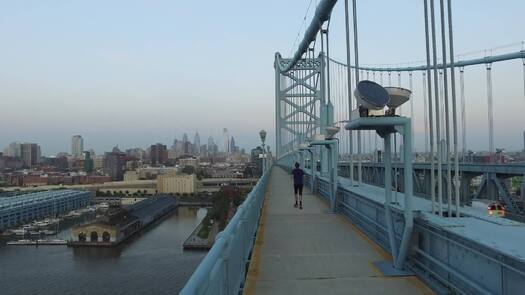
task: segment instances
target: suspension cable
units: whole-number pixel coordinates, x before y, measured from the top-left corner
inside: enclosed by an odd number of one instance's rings
[[[445,151],[446,155],[445,162],[447,166],[447,201],[448,217],[452,217],[452,178],[451,174],[450,151],[450,133],[449,110],[448,87],[448,71],[446,67],[443,70],[444,75],[443,78],[444,105],[445,127],[445,139],[446,149]],[[444,0],[440,0],[441,35],[442,55],[443,62],[446,63],[447,58],[446,49],[445,17]]]
[[[414,134],[415,136],[414,129],[414,101],[412,98],[410,101],[410,112],[411,130],[412,140],[412,144],[411,149],[412,147],[412,152],[415,153],[415,139]],[[409,87],[410,91],[413,91],[413,73],[411,72],[409,72]]]
[[[355,73],[356,87],[360,80],[359,75],[359,52],[358,35],[358,31],[357,22],[358,24],[357,15],[357,9],[356,0],[353,0],[353,18],[354,40],[354,53]],[[357,131],[358,158],[358,182],[360,186],[362,179],[362,173],[361,144],[361,132]]]
[[[437,159],[438,167],[437,171],[438,191],[438,203],[439,216],[442,217],[443,216],[442,207],[443,203],[442,180],[442,171],[441,142],[440,109],[439,105],[440,101],[438,76],[437,53],[436,31],[435,22],[434,0],[430,0],[431,27],[432,33],[432,48],[434,79],[435,96],[436,120],[436,132],[437,150],[438,154]]]
[[[331,101],[331,92],[330,73],[330,58],[329,39],[329,34],[330,18],[328,21],[327,27],[325,31],[326,37],[326,48],[327,72],[327,89],[328,103],[332,102]]]
[[[494,163],[495,148],[494,147],[494,137],[493,114],[493,107],[492,84],[492,76],[491,72],[492,64],[488,63],[487,65],[486,63],[487,87],[487,97],[488,107],[489,141],[489,147],[490,159],[491,163]]]
[[[523,89],[524,87],[523,91],[524,89],[523,95],[524,93],[524,100],[525,98],[525,58],[522,59],[523,67]]]
[[[448,26],[450,63],[451,75],[451,87],[453,115],[453,133],[454,172],[454,180],[456,208],[456,217],[460,218],[460,193],[459,188],[460,184],[459,175],[459,166],[458,143],[457,113],[456,89],[454,52],[453,34],[452,17],[452,7],[451,0],[447,0],[448,16]]]
[[[465,103],[466,105],[465,97],[464,76],[464,69],[462,66],[460,69],[460,99],[461,115],[461,119],[462,141],[462,161],[465,162],[465,158],[467,151],[466,132],[467,134],[466,123],[466,112]]]
[[[433,128],[434,124],[433,116],[432,97],[431,70],[430,43],[429,29],[428,14],[428,0],[424,0],[424,18],[425,28],[426,62],[426,82],[428,94],[428,114],[429,118],[428,122],[429,130],[430,156],[429,158],[431,165],[431,170],[430,174],[431,180],[431,189],[430,189],[432,208],[432,213],[435,214],[436,213],[435,202],[436,204],[435,187],[435,170],[434,147],[434,132]]]
[[[345,0],[345,32],[346,44],[347,74],[347,88],[348,104],[349,120],[352,120],[352,113],[353,105],[351,92],[352,86],[352,79],[351,75],[352,69],[351,70],[350,36],[349,29],[350,31],[349,16],[349,9],[348,0]],[[354,178],[353,159],[353,134],[352,130],[349,130],[349,137],[350,175],[350,185],[353,185]]]
[[[398,87],[402,87],[401,78],[401,72],[398,71],[397,73],[398,79]],[[403,108],[402,104],[399,108],[399,115],[402,116],[403,112]]]
[[[423,109],[424,119],[424,126],[425,134],[424,138],[425,152],[426,156],[429,152],[429,147],[428,138],[427,134],[429,134],[428,125],[428,113],[427,92],[426,73],[422,71],[422,82],[423,86],[422,87],[423,97],[424,111]]]

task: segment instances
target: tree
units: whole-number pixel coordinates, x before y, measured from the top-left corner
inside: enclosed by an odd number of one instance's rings
[[[189,174],[187,175],[195,174],[195,168],[192,166],[185,166],[182,170],[181,169],[182,173]]]

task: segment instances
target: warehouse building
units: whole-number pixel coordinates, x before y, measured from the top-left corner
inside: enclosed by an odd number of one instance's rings
[[[28,222],[54,215],[57,215],[89,205],[90,195],[89,191],[63,190],[55,190],[26,194],[13,197],[0,198],[0,230],[10,227],[13,227]]]

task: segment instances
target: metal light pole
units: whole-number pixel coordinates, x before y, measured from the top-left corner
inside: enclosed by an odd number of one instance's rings
[[[266,156],[265,141],[267,133],[265,130],[261,130],[259,133],[262,144],[262,173],[263,175],[266,169]]]
[[[330,206],[331,212],[335,213],[337,204],[336,200],[337,198],[337,180],[338,176],[337,172],[338,168],[337,161],[338,163],[339,147],[339,140],[333,136],[339,131],[339,127],[333,126],[327,126],[326,129],[326,137],[322,140],[313,140],[309,143],[309,147],[318,146],[324,146],[328,151],[328,167],[330,187]]]

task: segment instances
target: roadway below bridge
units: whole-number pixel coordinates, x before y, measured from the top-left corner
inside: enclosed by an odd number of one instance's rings
[[[414,276],[400,277],[386,277],[374,266],[373,262],[392,259],[389,255],[368,238],[341,215],[330,213],[328,204],[305,188],[302,210],[293,207],[293,190],[291,176],[282,169],[275,166],[272,172],[247,278],[243,294],[413,294],[434,294],[430,289]]]

